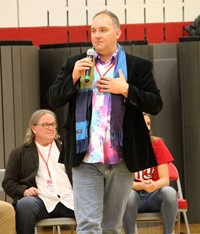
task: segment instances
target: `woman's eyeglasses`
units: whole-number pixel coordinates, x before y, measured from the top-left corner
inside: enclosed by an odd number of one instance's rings
[[[41,126],[45,129],[49,129],[50,127],[51,126],[54,130],[56,127],[56,123],[52,122],[54,123],[46,123],[48,122],[40,124],[35,124],[37,127],[37,125]]]

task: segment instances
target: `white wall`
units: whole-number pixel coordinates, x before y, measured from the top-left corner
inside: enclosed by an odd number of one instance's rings
[[[150,23],[171,22],[193,21],[200,13],[199,11],[200,7],[200,0],[0,0],[0,27],[23,27],[46,26],[63,26],[86,25],[90,25],[93,15],[100,10],[110,10],[117,14],[120,20],[121,24],[129,24]]]

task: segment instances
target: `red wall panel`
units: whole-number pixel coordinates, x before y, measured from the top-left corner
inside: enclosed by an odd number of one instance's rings
[[[38,27],[16,28],[0,28],[0,41],[19,40],[25,40],[32,41],[33,45],[38,46],[42,44],[72,43],[81,42],[91,42],[90,31],[90,26],[65,26],[61,27]],[[163,23],[141,24],[133,24],[121,25],[122,35],[119,41],[147,40],[149,43],[178,42],[180,37],[187,35],[186,31],[184,29],[185,26],[191,24],[191,22],[179,22],[177,23]]]

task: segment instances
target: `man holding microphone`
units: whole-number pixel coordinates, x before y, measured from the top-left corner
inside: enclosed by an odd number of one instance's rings
[[[159,113],[162,108],[162,100],[154,78],[152,72],[152,66],[151,62],[125,53],[124,49],[117,42],[121,35],[121,31],[119,21],[116,15],[109,11],[101,11],[94,16],[91,27],[91,36],[94,53],[94,58],[92,61],[86,54],[82,54],[69,58],[55,81],[49,89],[48,94],[49,103],[53,107],[60,107],[69,102],[68,116],[64,125],[65,129],[65,134],[59,161],[72,166],[75,213],[77,224],[77,234],[98,234],[121,233],[123,216],[132,186],[134,177],[133,172],[156,165],[156,161],[151,144],[150,138],[143,117],[143,111],[154,115]],[[85,76],[90,69],[90,78],[86,83]]]

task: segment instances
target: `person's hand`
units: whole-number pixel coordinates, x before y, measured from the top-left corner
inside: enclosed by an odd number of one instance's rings
[[[85,58],[84,58],[80,60],[76,61],[73,71],[72,75],[74,83],[76,83],[76,82],[81,76],[85,75],[86,70],[90,69],[94,64],[92,60],[91,62],[91,59],[87,57]]]
[[[156,190],[156,186],[155,181],[151,180],[143,180],[144,188],[145,191],[149,193],[155,191]]]
[[[97,81],[97,88],[99,92],[108,92],[114,94],[121,94],[126,97],[127,97],[128,89],[128,83],[127,83],[125,78],[123,74],[121,69],[119,69],[119,77],[115,78],[103,77],[101,77],[101,79]]]
[[[25,190],[24,192],[24,196],[39,196],[39,192],[37,188],[33,187],[29,187],[31,188]]]

